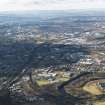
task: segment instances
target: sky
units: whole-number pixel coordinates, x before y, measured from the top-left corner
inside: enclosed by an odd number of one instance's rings
[[[68,10],[77,9],[75,10],[80,9],[92,10],[95,9],[105,9],[105,0],[0,0],[0,11],[14,11],[18,10],[16,11],[21,10]]]

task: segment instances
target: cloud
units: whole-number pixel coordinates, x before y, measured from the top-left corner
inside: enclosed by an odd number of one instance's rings
[[[105,0],[4,0],[0,1],[0,10],[4,11],[13,10],[34,10],[32,9],[39,10],[58,10],[73,9],[101,9],[101,8],[105,9]]]

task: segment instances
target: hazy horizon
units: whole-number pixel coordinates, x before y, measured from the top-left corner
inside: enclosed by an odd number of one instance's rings
[[[42,0],[2,0],[4,1],[0,1],[0,11],[20,11],[35,10],[93,10],[97,9],[96,10],[100,9],[104,10],[105,8],[105,0],[44,0],[46,1]]]

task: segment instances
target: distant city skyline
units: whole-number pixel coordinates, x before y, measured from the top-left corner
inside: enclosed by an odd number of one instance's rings
[[[16,10],[14,11],[19,10],[63,10],[78,9],[84,9],[88,10],[89,8],[89,10],[98,9],[105,9],[105,0],[4,0],[0,1],[0,11],[11,11]]]

